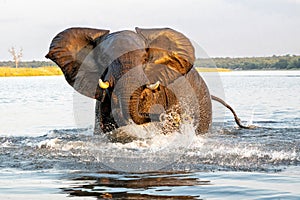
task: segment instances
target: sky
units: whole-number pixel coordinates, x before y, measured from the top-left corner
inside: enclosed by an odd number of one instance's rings
[[[181,32],[194,41],[206,52],[209,57],[242,57],[282,55],[300,55],[300,0],[175,0],[169,1],[163,0],[50,0],[0,0],[0,61],[7,60],[12,60],[12,56],[7,50],[14,46],[16,50],[23,49],[23,60],[47,60],[43,57],[48,53],[50,42],[56,34],[69,27],[87,27],[112,30],[111,32],[127,29],[133,31],[135,27],[150,28],[169,27]]]

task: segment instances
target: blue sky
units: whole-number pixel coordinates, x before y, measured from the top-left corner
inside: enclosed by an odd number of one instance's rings
[[[0,0],[0,20],[1,26],[0,49],[0,60],[12,60],[8,50],[13,45],[16,49],[23,48],[23,60],[45,60],[44,56],[47,52],[52,38],[59,32],[70,27],[90,27],[108,29],[112,31],[127,29],[133,30],[136,26],[145,28],[158,27],[171,27],[183,33],[200,45],[210,57],[218,57],[265,56],[291,54],[300,55],[300,0],[175,0],[171,1],[161,0],[149,0],[145,1],[137,0],[84,0],[25,0]]]

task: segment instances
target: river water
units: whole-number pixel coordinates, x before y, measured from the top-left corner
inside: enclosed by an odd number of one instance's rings
[[[213,94],[224,98],[236,111],[244,124],[252,124],[258,127],[251,129],[241,129],[237,128],[230,112],[224,110],[217,103],[213,103],[214,112],[213,129],[205,135],[195,136],[193,126],[188,123],[182,124],[179,130],[172,135],[155,135],[150,138],[138,139],[126,144],[109,142],[105,136],[93,136],[94,101],[75,93],[62,76],[54,77],[14,77],[0,78],[0,199],[103,199],[107,198],[118,199],[300,199],[300,71],[242,71],[219,73],[217,80],[212,73],[203,74]],[[142,134],[154,132],[156,127],[142,127],[128,126],[126,131]]]

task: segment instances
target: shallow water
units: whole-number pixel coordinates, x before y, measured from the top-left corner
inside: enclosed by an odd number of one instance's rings
[[[0,78],[0,199],[39,199],[68,198],[72,197],[96,199],[108,198],[145,199],[300,199],[300,175],[300,71],[242,72],[219,73],[223,88],[214,88],[213,74],[203,74],[213,94],[221,97],[223,91],[227,102],[233,106],[245,124],[255,124],[258,128],[247,130],[237,129],[231,114],[214,102],[214,120],[212,132],[202,136],[194,136],[191,124],[183,124],[176,135],[153,135],[149,138],[142,138],[126,144],[112,143],[104,136],[93,136],[94,102],[75,93],[62,77],[34,77]],[[126,127],[130,132],[144,133],[155,132],[157,126],[149,127]]]

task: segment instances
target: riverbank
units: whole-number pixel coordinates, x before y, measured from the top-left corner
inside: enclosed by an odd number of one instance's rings
[[[222,68],[234,70],[294,70],[299,70],[300,68],[300,56],[298,55],[287,55],[279,56],[273,55],[275,56],[267,57],[241,57],[233,58],[227,57],[203,58],[199,58],[195,61],[194,66],[197,66],[207,68]]]
[[[51,66],[43,66],[45,67],[31,68],[18,68],[4,67],[0,67],[0,77],[6,77],[23,76],[51,76],[62,75],[62,70],[61,72],[60,68]]]
[[[233,71],[231,69],[219,68],[210,68],[200,67],[196,67],[196,70],[199,72],[228,72]]]
[[[60,68],[51,66],[44,66],[46,67],[30,68],[18,68],[4,67],[0,67],[0,77],[5,77],[24,76],[52,76],[61,75],[63,74]],[[197,68],[195,69],[199,72],[228,72],[232,71],[230,69],[218,68]]]

